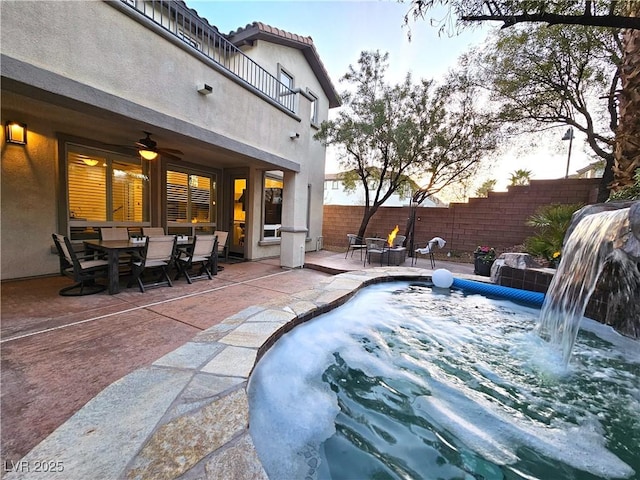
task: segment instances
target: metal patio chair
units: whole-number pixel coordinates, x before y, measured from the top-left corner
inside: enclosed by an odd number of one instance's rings
[[[348,242],[348,248],[345,255],[345,260],[351,250],[351,258],[353,255],[354,251],[359,250],[360,252],[360,258],[362,261],[363,250],[366,250],[366,243],[364,243],[362,238],[354,234],[347,234]]]
[[[194,279],[207,278],[211,280],[213,275],[217,275],[218,264],[218,240],[216,235],[198,235],[194,237],[192,248],[181,250],[176,260],[176,264],[178,269],[178,273],[174,279],[178,279],[180,275],[184,275],[190,285]],[[196,264],[200,264],[200,269],[196,276],[190,272]]]
[[[425,248],[421,248],[415,249],[411,264],[412,266],[417,265],[418,255],[427,255],[430,260],[431,269],[435,268],[434,250],[439,248],[440,249],[444,247],[446,243],[446,241],[439,237],[433,237],[427,244]]]
[[[406,236],[402,235],[396,235],[396,237],[394,238],[392,247],[395,248],[399,247],[403,247],[403,245],[406,239]]]
[[[382,267],[384,254],[388,249],[387,240],[382,238],[369,237],[365,239],[366,251],[364,261],[364,265],[366,268],[366,262],[371,263],[371,254],[379,255],[380,260],[380,264]]]
[[[78,256],[73,247],[69,239],[65,236],[53,233],[52,237],[58,251],[61,263],[61,273],[73,279],[76,283],[70,286],[62,288],[58,293],[62,296],[78,296],[94,294],[105,290],[108,286],[94,283],[97,278],[108,278],[108,261],[103,259],[95,259],[93,255]]]
[[[175,260],[177,237],[173,236],[159,236],[155,237],[147,237],[141,258],[137,259],[132,257],[131,265],[132,275],[127,285],[128,288],[132,286],[134,282],[137,282],[141,292],[144,293],[146,287],[165,286],[173,286],[169,275],[169,271]],[[157,271],[158,275],[154,282],[144,283],[142,279],[143,273]]]

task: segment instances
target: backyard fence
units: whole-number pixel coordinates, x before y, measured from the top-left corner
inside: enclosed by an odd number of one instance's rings
[[[415,230],[415,246],[424,246],[432,238],[438,236],[447,241],[445,252],[471,252],[479,245],[489,245],[501,251],[523,243],[525,239],[534,233],[533,228],[526,225],[526,221],[541,206],[552,204],[590,204],[596,202],[598,185],[602,179],[583,179],[532,180],[529,186],[512,186],[505,192],[490,192],[487,198],[472,198],[466,203],[453,203],[447,208],[417,207]],[[347,249],[347,233],[357,233],[363,215],[363,206],[352,206],[324,205],[323,238],[324,249]],[[405,231],[411,212],[410,207],[381,207],[368,224],[366,236],[387,236],[397,224],[402,235]]]

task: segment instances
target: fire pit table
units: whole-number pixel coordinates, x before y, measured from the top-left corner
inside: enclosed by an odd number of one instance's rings
[[[372,252],[370,254],[372,258],[370,259],[371,263],[380,261],[380,265],[385,265],[389,266],[393,265],[398,266],[405,263],[407,256],[407,249],[404,247],[392,247],[386,246],[382,253]]]
[[[386,255],[387,265],[395,265],[397,266],[405,263],[407,256],[407,248],[399,246],[397,247],[388,248],[382,255],[383,256],[382,261],[384,262]]]

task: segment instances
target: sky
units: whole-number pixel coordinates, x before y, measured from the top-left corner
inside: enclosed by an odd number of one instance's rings
[[[390,0],[355,1],[351,0],[327,1],[287,0],[238,1],[186,0],[187,5],[195,10],[223,33],[228,33],[255,21],[259,21],[295,34],[312,37],[316,49],[337,91],[341,92],[347,87],[339,82],[350,65],[356,65],[360,52],[378,50],[389,53],[389,67],[386,79],[391,83],[399,83],[410,71],[414,79],[424,78],[442,81],[448,70],[454,68],[460,55],[483,42],[492,27],[487,24],[452,37],[446,33],[439,35],[437,27],[430,25],[429,18],[410,22],[411,41],[408,37],[408,29],[404,24],[404,18],[409,9],[409,2],[401,3]],[[543,147],[527,151],[506,148],[508,153],[489,164],[470,193],[485,180],[492,178],[497,180],[496,190],[505,190],[511,173],[518,169],[531,170],[533,179],[564,178],[567,164],[568,142],[561,140],[567,128],[558,127],[544,134]],[[573,141],[569,174],[592,162],[587,156],[584,139],[577,135]],[[340,170],[334,152],[328,151],[326,173],[335,173]],[[445,17],[446,9],[430,15],[439,19]]]

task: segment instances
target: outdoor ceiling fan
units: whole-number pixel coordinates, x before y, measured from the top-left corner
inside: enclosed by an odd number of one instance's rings
[[[138,149],[139,154],[146,160],[154,160],[159,154],[180,155],[184,155],[184,153],[177,149],[165,148],[161,148],[157,147],[157,142],[151,139],[151,133],[144,130],[146,137],[138,140],[135,144]]]

